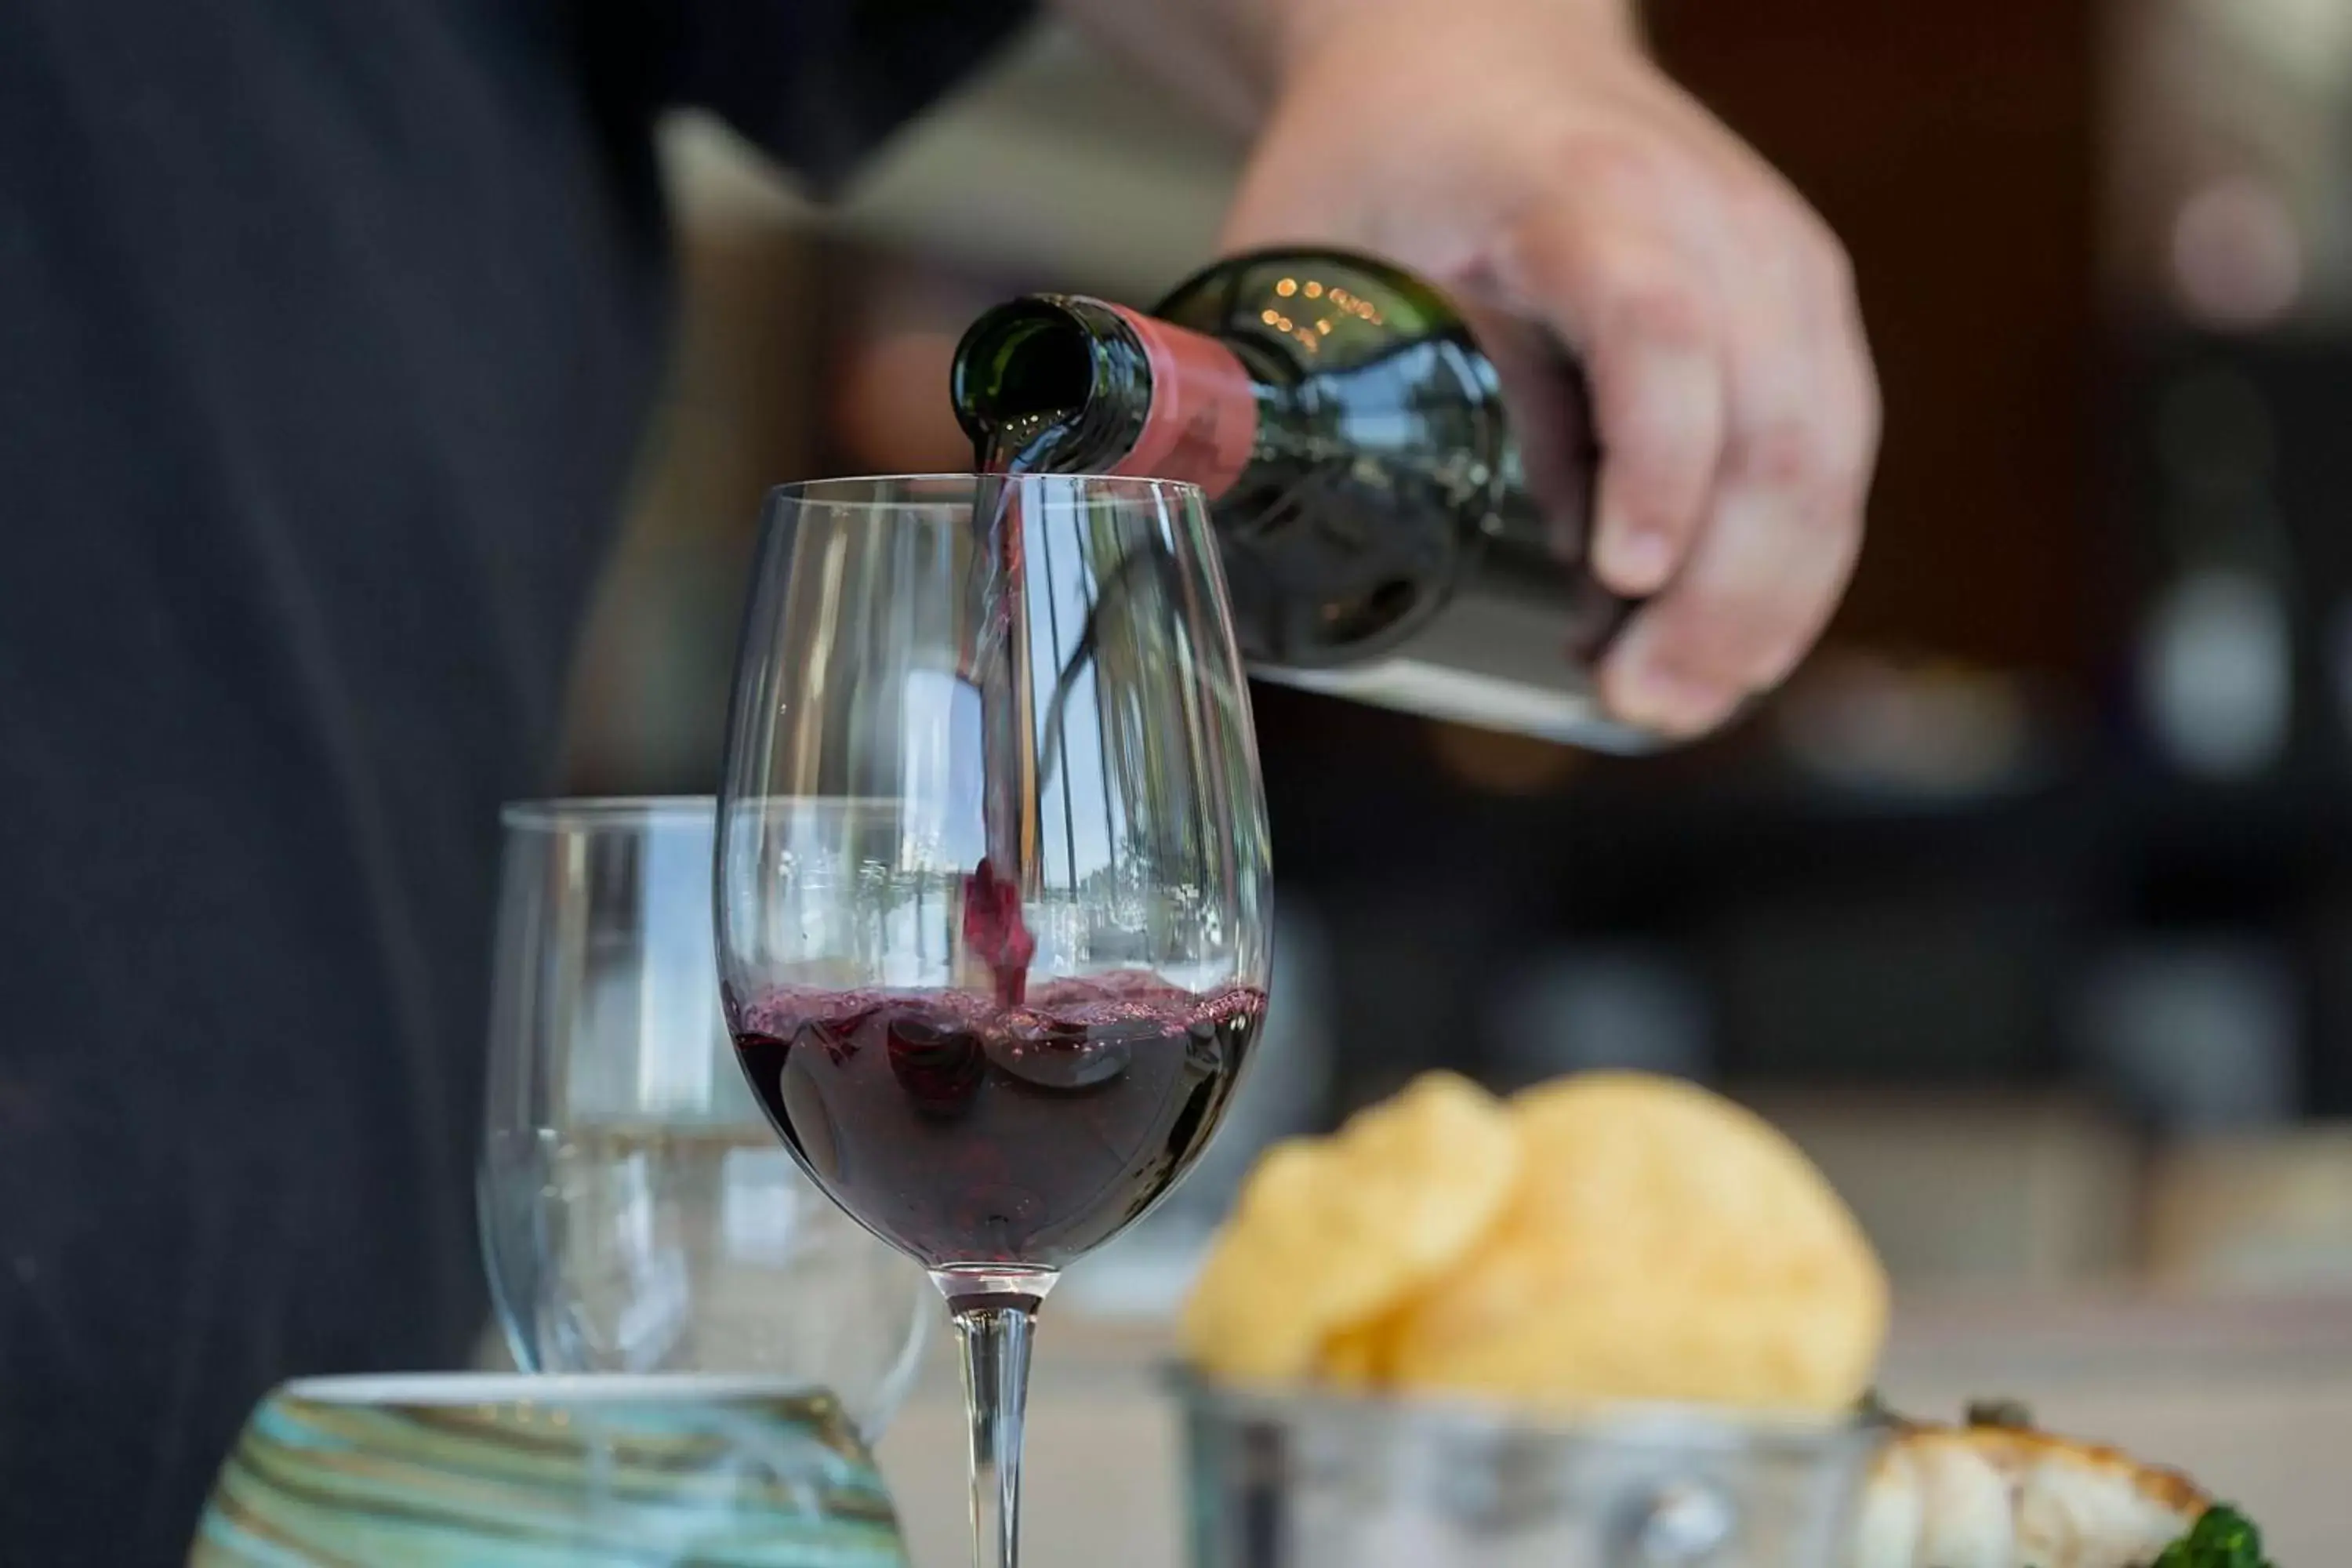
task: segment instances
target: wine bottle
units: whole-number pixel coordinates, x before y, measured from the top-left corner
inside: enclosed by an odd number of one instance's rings
[[[1591,668],[1629,607],[1592,578],[1583,560],[1596,458],[1582,384],[1571,363],[1559,365],[1566,417],[1542,432],[1551,484],[1538,507],[1505,405],[1502,378],[1459,311],[1435,286],[1370,256],[1289,248],[1231,257],[1194,275],[1147,313],[1087,297],[1034,294],[991,309],[969,328],[953,360],[952,401],[982,470],[1132,474],[1195,481],[1211,496],[1240,648],[1261,677],[1407,710],[1614,751],[1645,750],[1655,739],[1613,721],[1593,696]]]

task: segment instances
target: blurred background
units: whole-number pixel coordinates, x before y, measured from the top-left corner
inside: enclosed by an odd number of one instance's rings
[[[1780,1120],[1838,1180],[1905,1286],[2063,1287],[2116,1280],[2273,1292],[2352,1284],[2352,7],[2338,0],[2009,0],[1927,8],[1845,0],[1655,1],[1652,30],[1667,65],[1800,184],[1853,249],[1885,387],[1887,440],[1860,578],[1825,647],[1785,691],[1726,736],[1669,759],[1619,763],[1261,687],[1256,694],[1283,904],[1274,1063],[1185,1203],[1215,1213],[1253,1139],[1330,1119],[1437,1063],[1507,1086],[1583,1065],[1646,1065],[1717,1081]],[[943,392],[948,348],[981,306],[1035,287],[1094,291],[1143,305],[1209,256],[1238,150],[1055,30],[1037,29],[983,64],[965,92],[890,146],[839,205],[819,214],[709,122],[682,120],[667,134],[689,289],[667,409],[579,668],[566,786],[582,794],[709,791],[752,522],[768,485],[817,474],[967,468]]]

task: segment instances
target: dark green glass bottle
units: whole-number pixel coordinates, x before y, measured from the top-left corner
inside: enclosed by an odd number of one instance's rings
[[[1286,249],[1233,257],[1194,275],[1148,313],[1080,296],[1034,295],[992,309],[968,331],[954,359],[953,404],[983,469],[1138,474],[1196,481],[1211,495],[1240,647],[1261,676],[1458,721],[1626,751],[1646,742],[1606,718],[1591,694],[1590,668],[1626,610],[1585,571],[1583,549],[1595,463],[1591,427],[1572,367],[1562,366],[1572,394],[1562,427],[1540,432],[1561,483],[1540,510],[1529,493],[1497,372],[1458,310],[1437,288],[1372,257]]]

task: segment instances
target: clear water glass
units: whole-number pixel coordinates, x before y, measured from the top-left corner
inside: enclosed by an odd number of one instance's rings
[[[501,1328],[518,1365],[540,1373],[751,1374],[830,1389],[869,1437],[877,1435],[909,1387],[929,1320],[931,1293],[920,1272],[842,1215],[781,1150],[734,1065],[719,1003],[710,915],[715,805],[709,798],[521,803],[507,810],[485,1145],[478,1188],[485,1256]]]

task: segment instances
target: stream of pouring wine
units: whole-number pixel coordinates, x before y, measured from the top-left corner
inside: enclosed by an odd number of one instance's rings
[[[1098,584],[1083,626],[1056,673],[1041,723],[1036,723],[1024,592],[1026,540],[1018,479],[1049,470],[1055,443],[1066,434],[1067,412],[1051,412],[1008,420],[975,442],[976,490],[972,525],[980,559],[990,572],[972,674],[982,701],[984,859],[967,881],[964,911],[965,946],[991,967],[1000,1002],[1020,1003],[1034,943],[1021,916],[1021,901],[1031,890],[1040,792],[1060,770],[1065,709],[1077,681],[1097,657],[1105,616],[1117,616],[1149,583],[1174,595],[1175,561],[1155,535],[1122,557]]]
[[[967,954],[988,967],[997,1001],[1008,1007],[1023,1003],[1034,942],[1022,915],[1036,837],[1035,757],[1030,719],[1028,636],[1023,580],[1024,543],[1018,483],[1010,482],[1003,468],[982,466],[975,492],[973,519],[977,571],[982,574],[971,673],[981,704],[983,857],[964,882],[961,934]]]
[[[971,675],[980,696],[982,712],[983,859],[965,881],[961,925],[966,952],[988,967],[998,1001],[1009,1006],[1022,1004],[1035,943],[1023,916],[1023,903],[1034,884],[1040,785],[1025,594],[1025,525],[1018,478],[1040,468],[1064,422],[1045,414],[1007,423],[975,443],[974,541],[978,568],[983,574]]]

